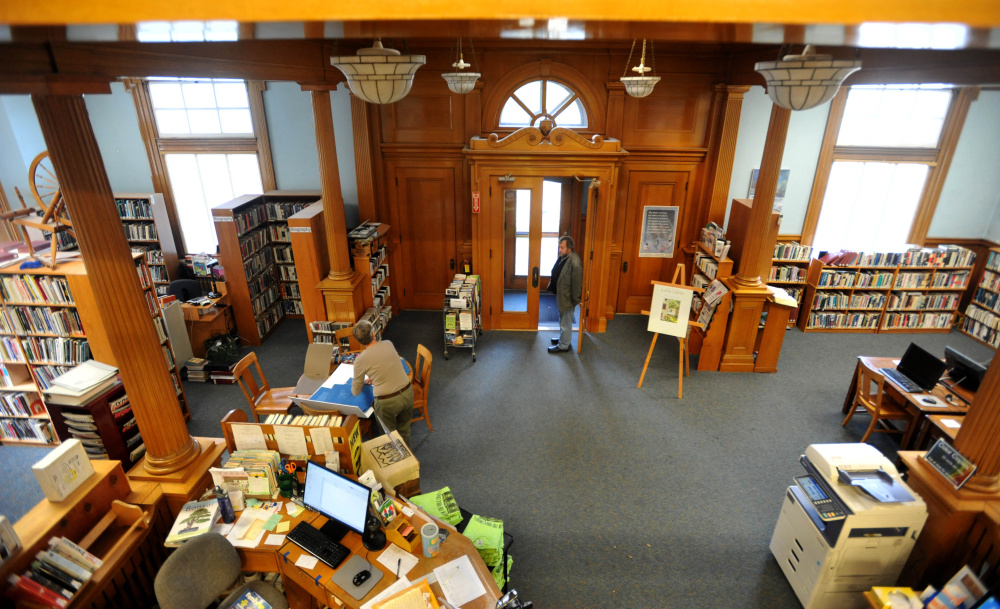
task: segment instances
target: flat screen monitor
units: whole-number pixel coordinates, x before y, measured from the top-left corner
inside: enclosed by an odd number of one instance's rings
[[[904,354],[896,370],[903,374],[927,392],[931,391],[939,380],[946,369],[946,364],[937,357],[912,342]]]
[[[367,486],[349,479],[327,468],[310,461],[307,466],[304,500],[305,506],[319,512],[327,518],[363,535],[368,509],[370,490]]]
[[[945,359],[949,374],[955,383],[962,387],[973,391],[977,390],[980,383],[988,367],[974,360],[950,347],[945,347]]]

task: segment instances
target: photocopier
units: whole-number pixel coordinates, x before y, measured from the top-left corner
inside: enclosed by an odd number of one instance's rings
[[[795,477],[795,484],[787,488],[778,521],[770,543],[770,549],[805,609],[851,609],[868,607],[862,593],[874,586],[894,586],[927,518],[926,506],[923,500],[902,481],[895,467],[873,446],[861,443],[810,445],[799,459],[807,474]]]

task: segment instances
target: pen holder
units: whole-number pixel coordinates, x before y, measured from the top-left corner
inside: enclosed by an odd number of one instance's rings
[[[291,498],[292,493],[294,474],[283,474],[278,474],[278,484],[281,496],[285,498]]]
[[[436,557],[440,549],[440,544],[439,527],[433,523],[427,523],[421,529],[421,535],[423,547],[423,553],[425,557],[431,558]]]
[[[421,543],[421,536],[415,527],[403,516],[398,516],[389,523],[384,528],[387,539],[394,544],[410,552],[415,552]]]

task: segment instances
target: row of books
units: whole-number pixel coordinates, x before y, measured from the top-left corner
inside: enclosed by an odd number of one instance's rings
[[[820,274],[817,284],[820,287],[853,287],[856,273],[852,271],[841,271],[824,269]]]
[[[0,338],[0,358],[7,363],[25,363],[25,358],[22,352],[19,341],[13,337],[5,336]]]
[[[291,243],[291,237],[290,239],[291,232],[286,224],[269,224],[266,228],[269,234],[272,243]]]
[[[959,267],[972,266],[977,255],[971,250],[957,245],[948,244],[932,248],[926,247],[914,247],[903,253],[901,264],[905,266],[912,266],[923,267],[927,266],[940,267]]]
[[[32,369],[40,389],[45,390],[51,388],[54,379],[71,370],[73,368],[66,366],[50,365],[36,366]]]
[[[848,308],[850,300],[850,294],[841,292],[817,292],[813,299],[812,308],[817,310],[828,309],[843,309]]]
[[[50,443],[58,441],[54,429],[50,421],[43,419],[0,419],[0,438],[11,440],[23,440]]]
[[[962,330],[968,334],[995,348],[1000,348],[1000,329],[991,326],[980,322],[971,316],[967,316],[963,321]],[[974,308],[970,305],[969,309]]]
[[[243,261],[244,267],[246,277],[250,278],[255,276],[274,264],[274,257],[273,248],[265,248]]]
[[[1000,292],[1000,274],[985,270],[980,283],[980,287],[996,292]]]
[[[909,313],[891,312],[886,314],[882,327],[885,329],[897,329],[901,328],[914,329],[947,328],[951,326],[954,317],[953,313]]]
[[[855,278],[855,287],[886,287],[891,285],[893,280],[893,273],[868,271],[860,271]]]
[[[281,283],[281,296],[285,299],[301,299],[301,292],[298,283]]]
[[[21,335],[29,333],[44,333],[64,335],[75,334],[83,334],[84,330],[78,312],[72,308],[61,308],[12,306],[0,313],[0,327],[3,331]]]
[[[840,250],[835,252],[831,252],[823,251],[819,253],[818,259],[825,264],[833,266],[854,266],[877,267],[897,267],[902,259],[902,254],[897,252],[875,252],[869,253]]]
[[[160,265],[164,263],[163,254],[162,250],[152,246],[132,245],[130,249],[133,254],[144,254],[147,264],[154,265]]]
[[[446,293],[446,298],[444,302],[445,324],[444,338],[447,345],[474,345],[480,320],[479,316],[481,292],[479,276],[475,275],[456,274]]]
[[[44,408],[35,395],[22,392],[6,393],[0,394],[0,415],[19,416],[28,416],[45,414]]]
[[[233,213],[233,220],[237,229],[237,235],[241,237],[250,231],[267,222],[267,215],[262,205],[258,204]]]
[[[160,311],[160,305],[158,296],[149,291],[144,291],[144,296],[146,300],[148,310],[151,316],[159,315]]]
[[[92,358],[89,343],[86,339],[79,339],[58,337],[54,338],[28,337],[21,340],[28,363],[50,363],[75,365]]]
[[[282,301],[282,307],[285,315],[304,315],[304,310],[301,301],[297,299],[287,299]]]
[[[807,269],[801,267],[791,266],[772,266],[769,275],[768,282],[806,282]]]
[[[266,216],[269,221],[275,222],[286,221],[291,216],[311,205],[314,202],[265,202],[263,205]]]
[[[716,278],[718,271],[718,263],[710,256],[702,252],[696,252],[694,256],[694,265],[700,272],[710,280]]]
[[[127,240],[155,241],[159,239],[155,224],[150,223],[131,223],[123,224]]]
[[[277,303],[281,301],[276,301],[272,306],[259,315],[257,317],[256,323],[259,336],[265,336],[284,316],[284,309]]]
[[[332,334],[341,329],[351,327],[353,324],[346,322],[314,321],[310,323],[310,328],[313,333],[325,333]]]
[[[376,269],[371,278],[371,286],[373,297],[378,291],[378,290],[389,276],[389,268],[387,264],[381,264]]]
[[[978,287],[974,295],[972,301],[980,305],[984,308],[988,309],[995,314],[1000,314],[1000,294],[983,288],[984,287]]]
[[[6,275],[0,278],[0,289],[3,293],[4,300],[9,303],[24,303],[28,304],[39,303],[73,304],[73,298],[67,281],[64,277],[48,276],[18,275]]]
[[[277,281],[273,273],[263,273],[252,279],[248,280],[247,284],[249,295],[253,298],[257,297],[269,288],[275,285]]]
[[[922,287],[963,289],[967,286],[969,279],[970,271],[964,270],[963,271],[924,273],[906,273],[902,272],[898,273],[894,287],[899,288],[918,288]]]
[[[380,310],[389,304],[391,286],[384,285],[379,288],[377,292],[373,297],[373,305],[375,309]]]
[[[281,280],[292,281],[297,281],[297,276],[296,267],[292,265],[278,265],[279,277]]]
[[[879,292],[854,292],[851,296],[849,307],[856,309],[882,309],[886,302],[886,294]]]
[[[119,216],[124,219],[137,220],[153,220],[152,207],[147,199],[115,199],[118,210]]]
[[[165,266],[149,266],[148,270],[152,278],[155,283],[164,283],[169,282],[169,277],[166,270]]]
[[[888,309],[893,310],[943,309],[953,309],[958,305],[960,298],[959,294],[950,292],[940,293],[924,294],[920,292],[891,292],[889,296],[889,302]]]
[[[140,285],[144,288],[148,288],[152,283],[147,267],[136,260],[135,267],[138,277],[140,281]]]
[[[239,246],[242,258],[245,259],[250,257],[271,243],[270,234],[264,227],[256,229],[239,238]]]
[[[779,242],[774,246],[773,258],[783,260],[807,261],[811,259],[812,247],[803,245],[796,242]]]
[[[262,424],[279,425],[294,425],[316,427],[342,427],[348,417],[336,414],[330,415],[300,415],[278,414],[271,414],[266,417]]]
[[[294,260],[291,245],[277,245],[273,248],[274,252],[275,261],[280,264],[293,264]]]
[[[966,313],[967,317],[975,320],[984,325],[996,330],[1000,330],[1000,317],[997,316],[986,310],[979,307],[974,304],[970,304],[967,308]]]
[[[259,316],[275,302],[279,299],[277,285],[272,285],[264,290],[264,291],[252,299],[251,303],[253,312],[255,316]]]
[[[376,273],[378,268],[385,263],[387,256],[387,249],[384,245],[375,250],[374,255],[369,257],[369,267],[368,271],[371,276]]]
[[[103,561],[65,537],[52,537],[48,543],[48,549],[39,551],[29,569],[20,575],[12,574],[7,581],[11,584],[11,592],[18,600],[47,607],[65,608],[84,585],[103,564]]]
[[[808,328],[844,328],[877,329],[881,313],[811,313],[807,325]]]

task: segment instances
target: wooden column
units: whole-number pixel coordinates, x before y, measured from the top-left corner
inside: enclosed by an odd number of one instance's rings
[[[715,156],[711,189],[709,200],[707,220],[723,225],[725,223],[726,209],[729,199],[729,193],[743,99],[750,86],[736,86],[718,85],[722,97],[723,111],[717,137],[714,143],[716,152]]]
[[[371,123],[368,104],[351,93],[350,98],[353,133],[359,212],[361,221],[379,219],[376,209],[373,167]]]
[[[144,462],[146,470],[152,474],[167,474],[181,469],[193,461],[201,452],[197,441],[189,435],[135,269],[103,163],[81,95],[63,96],[33,95],[32,99],[63,195],[70,212],[98,309],[147,450]]]
[[[1000,444],[997,440],[1000,436],[1000,360],[994,358],[976,394],[953,444],[958,451],[977,465],[977,471],[963,488],[972,491],[994,493],[1000,492]]]
[[[326,310],[326,320],[333,321],[355,322],[364,312],[362,297],[362,282],[367,276],[352,269],[347,240],[347,230],[335,141],[335,137],[329,89],[312,90],[312,101],[319,163],[327,249],[329,260],[329,275],[316,287],[322,292]]]
[[[733,289],[734,306],[726,338],[724,354],[720,366],[720,371],[751,372],[755,370],[754,352],[760,318],[768,293],[766,286],[761,280],[761,269],[768,267],[774,251],[767,246],[771,216],[790,115],[790,110],[773,105],[753,203],[740,257],[738,274],[726,283]]]

